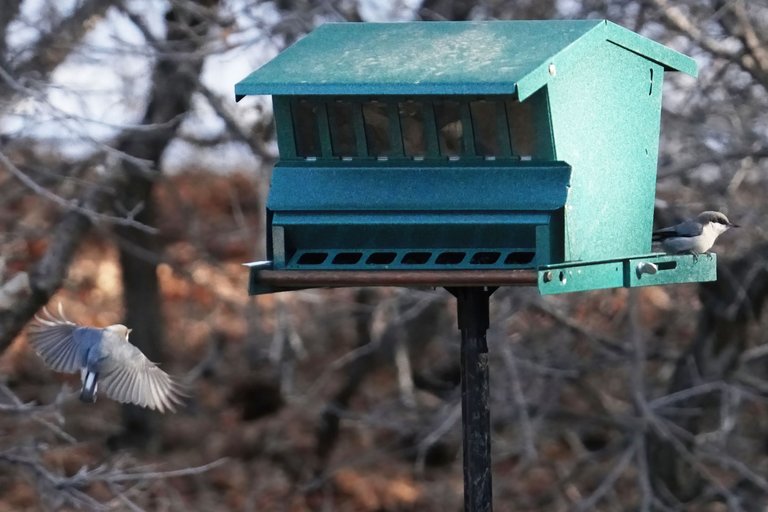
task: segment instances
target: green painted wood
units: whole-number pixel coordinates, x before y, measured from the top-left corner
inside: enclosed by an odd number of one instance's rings
[[[573,168],[571,192],[565,212],[565,259],[573,261],[596,261],[650,252],[661,105],[662,67],[608,42],[603,42],[600,51],[583,55],[578,66],[566,67],[547,88],[556,158],[569,163]],[[654,77],[652,89],[650,78],[652,71]]]
[[[426,108],[423,110],[424,118],[425,138],[426,144],[426,155],[432,155],[436,156],[439,155],[439,140],[437,132],[437,128],[435,119],[434,110],[431,108]]]
[[[328,94],[337,95],[387,95],[420,94],[456,95],[471,94],[512,94],[516,89],[521,101],[554,79],[548,69],[552,61],[558,66],[579,61],[574,51],[582,47],[595,47],[608,40],[636,54],[644,55],[667,70],[677,70],[695,75],[695,61],[606,20],[536,20],[519,21],[375,23],[330,23],[320,27],[237,84],[234,89],[237,96],[260,94],[283,95]]]
[[[494,162],[479,166],[446,166],[436,162],[421,162],[417,165],[383,162],[363,166],[355,162],[314,162],[301,165],[278,164],[273,171],[268,206],[269,226],[281,228],[281,240],[274,237],[267,254],[277,268],[354,269],[363,268],[370,252],[397,251],[397,263],[386,268],[404,268],[445,269],[447,261],[456,269],[489,268],[531,268],[562,261],[562,210],[568,196],[569,167],[555,161],[545,165],[528,162]],[[468,255],[494,248],[493,262],[481,265],[470,256],[458,262],[454,257],[459,252]],[[303,253],[331,255],[320,262],[302,259]],[[421,252],[427,255],[425,261],[408,261],[405,254]],[[509,256],[510,251],[524,253],[525,257]],[[449,253],[447,259],[440,260],[441,253]]]
[[[389,122],[389,132],[390,156],[397,157],[404,157],[404,147],[401,128],[397,101],[396,98],[391,98],[387,105],[388,109],[387,114]]]
[[[549,267],[545,269],[539,268],[539,292],[543,295],[556,294],[599,289],[615,288],[624,286],[624,266],[621,260],[604,262],[593,262],[581,264],[567,264],[557,267]]]
[[[497,142],[499,149],[499,156],[503,158],[507,158],[512,156],[512,152],[509,134],[509,127],[505,107],[504,109],[503,102],[496,112],[495,121],[497,135],[496,136]]]
[[[333,153],[330,128],[328,121],[328,116],[327,103],[318,103],[318,121],[321,155],[332,155]]]
[[[626,266],[626,279],[625,286],[633,287],[712,281],[717,280],[717,255],[712,253],[697,256],[689,255],[653,255],[649,257],[630,258]],[[660,269],[654,274],[640,273],[637,266],[645,263],[653,263]]]
[[[497,157],[519,159],[522,153],[539,161],[552,161],[555,155],[546,89],[541,89],[521,104],[511,95],[493,95],[452,97],[450,102],[458,106],[463,130],[461,139],[464,146],[460,156],[463,161],[484,161],[486,156],[475,152],[473,120],[470,111],[470,103],[479,100],[500,102],[496,124],[500,150]],[[297,124],[294,110],[283,106],[305,102],[317,105],[316,131],[320,142],[318,155],[313,155],[317,160],[337,161],[339,156],[334,154],[329,137],[336,127],[329,127],[327,112],[328,106],[340,101],[351,106],[356,115],[355,124],[357,154],[352,156],[374,159],[378,156],[367,150],[364,119],[361,108],[372,99],[368,96],[304,96],[297,98],[286,96],[275,96],[275,114],[282,160],[304,160],[295,147],[296,139],[292,127]],[[441,153],[435,111],[447,98],[436,96],[382,96],[375,99],[382,105],[386,105],[389,122],[388,138],[392,149],[387,157],[404,159],[403,138],[398,111],[399,102],[410,101],[419,103],[422,107],[426,151],[423,158],[445,160],[449,155]],[[523,153],[510,147],[510,138],[517,143],[517,130],[528,133],[532,140],[531,150]],[[522,105],[530,115],[520,118],[507,112],[505,105],[510,104]],[[507,123],[507,117],[512,117],[512,124]]]
[[[474,155],[476,151],[472,121],[469,104],[468,102],[462,102],[460,105],[460,119],[462,124],[463,152]]]
[[[570,167],[560,162],[543,163],[525,162],[490,162],[482,166],[463,165],[445,166],[438,162],[421,162],[407,166],[400,162],[383,162],[373,165],[356,162],[339,162],[335,165],[324,162],[311,162],[303,165],[278,163],[273,170],[268,206],[271,211],[303,211],[309,214],[320,212],[369,211],[397,211],[408,212],[431,211],[494,211],[501,212],[555,210],[565,206],[569,193]]]
[[[712,254],[696,256],[684,255],[647,254],[649,255],[608,261],[581,263],[566,263],[547,266],[539,269],[538,287],[541,294],[547,295],[608,288],[662,285],[695,282],[712,281],[717,278],[716,272],[717,260],[716,255]],[[658,268],[654,274],[640,273],[638,269],[640,264],[653,264]]]
[[[559,241],[562,237],[550,235],[551,230],[556,228],[559,212],[502,213],[486,212],[422,212],[396,213],[371,211],[367,212],[341,213],[274,212],[273,225],[283,228],[284,238],[279,242],[275,239],[273,260],[276,268],[288,269],[341,270],[377,269],[475,269],[534,268],[557,261],[558,248],[550,244],[551,240]],[[369,265],[368,257],[373,254],[391,254],[392,258],[379,265]]]
[[[608,40],[628,50],[638,54],[662,66],[667,70],[674,70],[683,72],[693,77],[698,77],[698,72],[696,62],[692,59],[682,54],[675,52],[670,52],[668,48],[661,44],[649,39],[638,40],[637,34],[613,23],[608,22],[606,25],[606,36]]]
[[[273,97],[273,114],[275,119],[277,140],[279,153],[282,158],[290,159],[296,157],[295,149],[296,145],[294,136],[290,102],[290,98],[286,97]]]

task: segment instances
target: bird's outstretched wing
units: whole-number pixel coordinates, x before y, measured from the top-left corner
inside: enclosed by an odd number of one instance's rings
[[[134,404],[163,412],[167,410],[175,411],[176,406],[182,403],[182,398],[185,394],[181,386],[175,380],[147,358],[138,348],[126,341],[109,347],[109,360],[105,360],[100,377],[100,384],[108,396],[117,401]]]
[[[81,357],[77,337],[73,334],[78,325],[66,319],[60,305],[58,318],[50,313],[47,309],[43,307],[43,315],[35,315],[35,320],[28,329],[29,340],[33,348],[48,366],[57,372],[73,373],[79,371],[82,365]]]
[[[678,225],[658,230],[653,232],[652,237],[653,241],[658,241],[674,237],[694,237],[702,234],[703,226],[701,223],[693,221],[686,221]]]

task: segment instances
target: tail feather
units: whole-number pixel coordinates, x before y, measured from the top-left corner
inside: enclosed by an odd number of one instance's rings
[[[94,403],[96,400],[98,374],[89,370],[86,370],[83,375],[83,383],[80,395],[80,400],[87,403]]]
[[[664,228],[652,232],[652,241],[661,241],[673,237],[677,237],[681,236],[674,229],[670,228]]]

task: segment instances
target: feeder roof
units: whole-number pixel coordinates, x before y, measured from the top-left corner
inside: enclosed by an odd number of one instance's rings
[[[538,20],[528,21],[366,23],[329,23],[321,26],[235,85],[237,99],[247,95],[414,95],[509,94],[515,91],[522,100],[555,78],[558,68],[576,63],[587,52],[600,50],[600,46],[607,41],[662,65],[667,70],[681,71],[693,76],[697,73],[695,60],[606,20]]]

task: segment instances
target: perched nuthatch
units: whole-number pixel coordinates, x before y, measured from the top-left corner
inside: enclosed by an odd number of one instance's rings
[[[181,403],[182,392],[179,384],[152,362],[136,347],[128,341],[131,330],[123,325],[117,324],[102,328],[80,326],[66,319],[59,305],[59,318],[54,317],[44,308],[44,316],[35,316],[36,320],[29,329],[30,343],[45,363],[55,371],[69,373],[81,372],[82,387],[79,399],[85,402],[96,402],[97,384],[101,383],[107,395],[117,401],[134,404],[163,412],[167,410],[175,411],[175,406]]]
[[[686,221],[676,225],[654,231],[652,240],[660,242],[665,252],[672,254],[690,253],[695,255],[706,253],[714,244],[718,236],[733,227],[739,227],[738,225],[731,223],[723,213],[715,211],[705,211],[698,215],[696,219]]]

